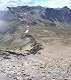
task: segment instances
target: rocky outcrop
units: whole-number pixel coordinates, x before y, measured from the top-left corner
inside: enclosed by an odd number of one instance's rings
[[[21,55],[22,56],[26,56],[31,54],[35,55],[35,54],[39,53],[40,50],[43,49],[41,44],[36,41],[35,38],[34,39],[32,35],[26,35],[22,38],[29,38],[31,40],[24,45],[28,45],[27,44],[29,45],[30,42],[30,46],[31,48],[29,50],[27,49],[23,51],[22,50],[22,46],[20,49],[16,50],[0,50],[0,54],[1,53],[0,55],[4,55],[3,56],[3,58],[8,59],[9,58],[8,55],[9,57],[12,53],[12,55],[17,55],[17,56]]]

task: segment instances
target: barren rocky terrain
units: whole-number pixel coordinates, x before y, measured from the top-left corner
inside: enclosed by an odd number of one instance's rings
[[[69,46],[63,45],[59,40],[56,40],[52,41],[52,42],[42,46],[45,48],[42,50],[40,50],[40,54],[38,53],[34,55],[35,54],[31,54],[26,56],[19,55],[15,55],[11,54],[5,58],[6,57],[5,53],[4,55],[0,55],[0,80],[71,80],[71,48],[70,44]]]

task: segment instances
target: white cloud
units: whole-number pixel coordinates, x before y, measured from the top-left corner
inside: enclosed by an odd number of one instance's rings
[[[71,8],[71,0],[48,0],[47,6],[50,7],[56,8],[59,7],[67,6]]]
[[[28,4],[33,0],[0,0],[0,10],[5,10],[7,6],[19,6]]]
[[[2,10],[6,9],[7,6],[16,6],[29,5],[37,5],[51,7],[55,8],[60,7],[67,6],[71,8],[71,0],[46,0],[44,1],[45,0],[42,1],[37,0],[39,1],[36,0],[0,0],[0,10]]]
[[[35,1],[36,2],[32,5],[38,5],[47,7],[56,8],[61,8],[65,6],[69,6],[67,7],[71,8],[71,0],[46,0],[45,2],[41,2]]]

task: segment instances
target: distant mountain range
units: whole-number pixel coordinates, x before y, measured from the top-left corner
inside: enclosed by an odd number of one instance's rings
[[[16,7],[8,7],[10,12],[13,14],[15,15],[13,16],[15,16],[21,21],[25,23],[37,24],[39,22],[45,22],[49,21],[49,22],[57,24],[58,22],[61,23],[65,23],[70,24],[71,22],[71,9],[70,9],[66,6],[62,8],[58,8],[60,9],[56,8],[57,9],[52,8],[47,8],[39,6],[31,6],[33,7],[25,6],[20,6]]]

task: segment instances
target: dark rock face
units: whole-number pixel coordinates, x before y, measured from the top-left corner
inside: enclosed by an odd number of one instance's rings
[[[69,8],[65,6],[66,7],[64,7],[60,9],[47,8],[45,11],[45,15],[46,19],[48,19],[53,22],[55,21],[58,22],[56,21],[63,23],[71,23],[71,9],[69,9]]]

